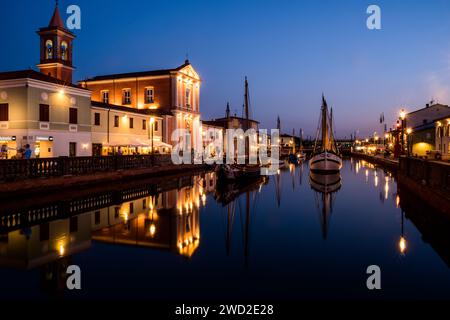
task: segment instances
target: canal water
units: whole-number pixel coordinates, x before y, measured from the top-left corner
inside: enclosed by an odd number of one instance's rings
[[[308,298],[450,298],[450,222],[403,190],[398,190],[394,174],[361,160],[345,159],[341,174],[335,177],[310,176],[307,164],[285,167],[275,176],[237,185],[219,185],[213,172],[171,179],[173,185],[149,184],[95,194],[79,199],[21,207],[21,202],[10,206],[4,203],[0,231],[0,299],[42,299],[61,297],[69,299],[90,298],[141,298],[178,300],[213,299],[259,299],[263,301]],[[66,269],[71,264],[81,268],[81,290],[66,290]],[[381,271],[381,290],[369,291],[366,286],[367,275],[366,270],[369,265],[378,265]]]

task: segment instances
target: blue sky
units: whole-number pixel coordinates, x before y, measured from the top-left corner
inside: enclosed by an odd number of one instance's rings
[[[358,129],[363,136],[380,130],[378,119],[383,111],[390,126],[401,107],[411,110],[419,108],[433,98],[444,104],[450,104],[450,0],[411,1],[371,1],[359,0],[287,1],[213,0],[204,1],[146,0],[111,1],[101,0],[60,0],[61,15],[66,19],[65,8],[71,4],[79,5],[82,13],[81,30],[77,30],[74,50],[75,80],[102,74],[137,71],[158,68],[171,68],[183,63],[187,52],[191,62],[203,78],[201,101],[202,118],[206,119],[223,116],[227,100],[231,105],[232,111],[241,114],[243,99],[243,78],[249,76],[253,116],[262,122],[262,127],[275,127],[277,114],[281,118],[283,131],[290,132],[303,128],[306,135],[314,135],[318,119],[322,91],[334,110],[337,135],[343,137]],[[25,69],[38,63],[39,55],[37,28],[48,25],[54,6],[54,0],[2,0],[1,7],[0,31],[3,44],[0,53],[0,71]],[[366,27],[366,10],[369,4],[379,4],[382,15],[382,29],[370,31]]]

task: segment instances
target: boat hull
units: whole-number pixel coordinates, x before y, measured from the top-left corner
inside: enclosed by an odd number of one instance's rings
[[[327,152],[323,152],[312,156],[309,162],[310,166],[310,170],[313,172],[332,173],[339,172],[342,167],[342,159],[334,153]]]
[[[310,175],[310,184],[313,189],[319,192],[326,193],[336,192],[340,189],[341,185],[341,178],[340,173],[323,174],[319,173],[311,172]]]

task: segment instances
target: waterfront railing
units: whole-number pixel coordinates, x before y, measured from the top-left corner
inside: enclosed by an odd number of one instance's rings
[[[147,168],[170,165],[171,161],[170,155],[156,154],[158,155],[133,155],[111,156],[72,157],[42,158],[14,160],[0,160],[0,181],[11,181],[23,179],[75,175],[90,174],[95,173],[131,169]]]

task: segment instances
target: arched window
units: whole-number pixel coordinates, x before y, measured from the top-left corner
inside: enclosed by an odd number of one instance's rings
[[[437,137],[440,138],[443,136],[443,127],[441,126],[440,125],[437,129]]]
[[[52,59],[53,57],[53,44],[52,40],[47,40],[45,44],[46,53],[45,55],[46,59]]]
[[[68,51],[68,47],[67,42],[63,41],[61,45],[61,59],[63,60],[67,60]]]

